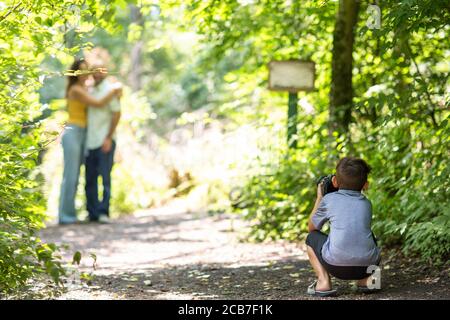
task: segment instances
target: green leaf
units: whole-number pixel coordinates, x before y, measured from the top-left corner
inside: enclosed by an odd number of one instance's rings
[[[82,254],[81,256],[81,252],[77,251],[76,251],[73,256],[72,264],[76,264],[79,265],[81,260]]]

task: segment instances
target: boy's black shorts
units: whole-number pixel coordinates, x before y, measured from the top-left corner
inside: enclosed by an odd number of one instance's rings
[[[346,280],[358,280],[366,278],[371,274],[366,271],[368,267],[364,266],[336,266],[328,264],[322,257],[322,248],[326,241],[329,236],[319,231],[316,230],[309,233],[306,239],[306,244],[312,248],[320,262],[329,273],[335,277],[339,279]]]

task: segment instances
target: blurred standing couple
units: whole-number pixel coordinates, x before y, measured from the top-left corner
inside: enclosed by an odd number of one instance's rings
[[[62,137],[62,143],[64,158],[64,169],[59,202],[59,224],[70,224],[79,222],[76,212],[75,203],[81,165],[85,163],[86,183],[85,187],[87,208],[90,222],[108,223],[109,219],[109,207],[111,195],[111,173],[116,143],[115,131],[120,119],[120,98],[122,94],[122,88],[121,84],[108,76],[106,67],[109,62],[109,54],[104,48],[94,48],[93,50],[85,54],[86,59],[75,59],[70,71],[66,92],[68,119]],[[102,199],[99,199],[98,177],[102,177],[103,191]]]

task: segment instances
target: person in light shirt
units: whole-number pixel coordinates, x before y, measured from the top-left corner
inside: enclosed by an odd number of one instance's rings
[[[88,122],[86,140],[86,184],[85,188],[87,201],[87,209],[90,222],[96,222],[105,223],[109,222],[111,191],[111,175],[114,159],[114,154],[116,146],[116,136],[115,132],[120,119],[120,98],[111,101],[108,105],[101,109],[97,108],[88,108]],[[98,59],[91,64],[94,71],[93,76],[95,83],[91,93],[95,97],[102,97],[106,92],[120,88],[121,83],[111,80],[106,71],[105,61]],[[98,177],[102,177],[103,191],[102,199],[99,199]]]
[[[103,91],[103,95],[91,96],[87,85],[90,75],[89,65],[85,60],[76,58],[70,69],[67,86],[66,93],[68,117],[61,140],[64,158],[64,168],[60,194],[58,215],[59,225],[79,223],[75,206],[75,199],[77,191],[80,169],[84,159],[83,152],[85,148],[85,143],[87,120],[87,106],[89,105],[91,109],[102,109],[118,96],[121,95],[121,89],[111,89],[107,91]]]

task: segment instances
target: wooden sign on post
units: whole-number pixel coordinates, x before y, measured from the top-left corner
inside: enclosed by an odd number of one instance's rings
[[[284,61],[273,61],[269,63],[269,90],[278,91],[285,91],[289,92],[288,112],[287,136],[288,140],[288,144],[290,148],[296,148],[297,144],[296,136],[297,132],[296,121],[298,112],[297,108],[298,100],[298,91],[310,91],[314,90],[315,74],[315,65],[313,61],[291,60],[286,60]]]
[[[315,65],[313,61],[291,60],[284,61],[273,61],[269,63],[269,89],[275,91],[286,91],[291,92],[306,91],[310,91],[314,90],[315,72]]]

